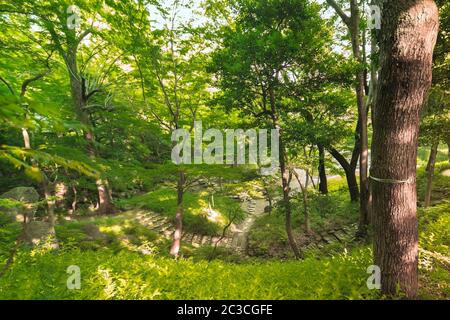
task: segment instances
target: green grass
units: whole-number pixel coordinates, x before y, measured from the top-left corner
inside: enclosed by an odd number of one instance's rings
[[[93,220],[86,220],[67,222],[56,225],[55,230],[60,246],[64,250],[77,248],[83,251],[92,250],[110,249],[114,252],[118,252],[124,249],[138,252],[145,248],[153,252],[158,252],[165,253],[168,243],[160,239],[157,233],[152,231],[133,219],[132,215],[128,214],[123,214],[111,217],[100,217]],[[105,236],[99,239],[91,239],[83,229],[85,226],[93,224],[99,227],[99,231]]]
[[[310,218],[311,228],[314,232],[328,230],[337,227],[351,224],[358,222],[358,203],[351,203],[346,189],[344,188],[346,184],[344,179],[333,179],[329,195],[322,195],[311,190],[309,194],[309,201],[308,205]],[[263,257],[282,258],[292,258],[291,250],[289,246],[285,229],[285,218],[281,208],[276,208],[272,214],[263,216],[257,219],[249,237],[249,243],[252,255]],[[293,230],[296,235],[301,237],[304,233],[304,215],[302,199],[300,193],[293,198],[291,203],[293,209],[292,222]],[[338,248],[329,248],[330,250],[324,251],[324,255],[329,253],[342,252],[344,248],[341,244]]]
[[[205,191],[203,192],[186,192],[184,198],[184,215],[183,219],[184,227],[186,231],[209,235],[214,235],[220,233],[224,225],[228,222],[230,217],[236,216],[235,221],[239,221],[244,217],[244,213],[240,207],[238,202],[226,196],[214,195],[214,206],[212,206],[212,195]],[[177,198],[176,191],[171,188],[161,188],[151,192],[128,199],[119,201],[118,205],[124,209],[139,208],[144,208],[174,219],[177,208]],[[214,212],[211,216],[208,211],[210,203]]]
[[[418,151],[418,165],[421,166],[426,166],[429,157],[430,151],[430,147],[419,146]],[[448,147],[445,145],[441,143],[438,149],[438,152],[436,157],[436,161],[438,162],[442,162],[447,161],[448,164]]]
[[[420,207],[418,211],[419,219],[419,242],[420,248],[428,252],[422,252],[419,265],[421,273],[420,284],[421,282],[421,294],[426,298],[431,298],[449,299],[450,295],[450,273],[449,271],[450,265],[444,260],[450,258],[450,201],[446,200],[437,205],[425,209]],[[432,257],[427,253],[432,252]]]
[[[50,252],[22,252],[14,265],[6,275],[0,279],[0,299],[359,299],[375,297],[376,293],[366,288],[367,268],[371,263],[371,250],[363,249],[348,255],[342,255],[323,260],[307,259],[303,261],[232,264],[216,261],[209,263],[205,261],[194,262],[190,259],[175,260],[153,256],[143,256],[136,253],[122,251],[116,254],[108,250],[82,252],[78,250],[72,250],[55,254]],[[65,270],[71,265],[78,265],[81,271],[81,290],[68,290],[66,286],[68,275]]]
[[[15,245],[16,240],[21,232],[22,228],[20,223],[16,222],[11,222],[11,219],[4,213],[0,211],[0,268],[2,268],[5,263],[10,256],[11,252]]]
[[[169,240],[165,240],[133,219],[132,211],[124,214],[61,223],[56,226],[56,233],[60,243],[59,251],[49,251],[44,248],[21,248],[16,256],[14,264],[0,280],[0,299],[373,299],[380,298],[377,290],[367,290],[367,269],[372,263],[372,254],[369,247],[358,245],[347,252],[333,244],[321,250],[319,255],[307,254],[307,259],[300,261],[265,260],[258,258],[244,258],[220,247],[212,258],[212,247],[194,248],[185,244],[182,249],[183,257],[177,260],[168,257]],[[438,258],[450,256],[450,203],[441,197],[450,186],[450,180],[438,173],[449,165],[445,162],[437,164],[435,182],[434,205],[427,209],[419,208],[419,238],[420,248],[438,255],[436,259],[422,252],[420,259],[420,298],[448,299],[450,278],[448,267]],[[309,204],[313,231],[357,222],[358,206],[349,202],[345,179],[330,179],[329,196],[312,193]],[[239,203],[225,196],[214,195],[214,210],[221,213],[216,221],[208,220],[204,213],[212,194],[205,192],[186,192],[185,228],[197,231],[218,232],[232,212],[240,212]],[[278,208],[270,215],[264,216],[257,220],[250,235],[250,241],[260,257],[291,258],[284,227],[284,217]],[[132,198],[119,201],[121,208],[143,208],[173,218],[176,210],[175,190],[166,187]],[[20,224],[3,221],[0,215],[0,262],[5,263],[20,231]],[[78,265],[81,271],[81,290],[68,290],[66,283],[68,276],[66,270],[71,265]],[[293,200],[293,223],[295,232],[301,235],[303,220],[301,198]],[[105,237],[99,239],[89,239],[83,229],[88,224],[96,224]],[[418,182],[420,197],[424,176],[423,169],[419,169]],[[236,192],[238,184],[225,186],[224,191]]]
[[[443,255],[450,256],[450,201],[448,200],[438,205],[426,209],[420,208],[418,212],[419,218],[420,233],[419,234],[421,247],[427,250],[439,253]]]
[[[448,161],[444,161],[442,162],[436,163],[434,177],[433,175],[433,179],[432,198],[431,196],[432,203],[439,203],[443,199],[450,199],[450,177],[442,175],[441,172],[447,169],[450,169],[450,165]],[[427,180],[425,169],[425,167],[422,167],[417,170],[417,187],[418,197],[419,201],[423,202],[424,198]]]

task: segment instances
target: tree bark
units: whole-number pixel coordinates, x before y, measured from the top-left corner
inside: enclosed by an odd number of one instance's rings
[[[55,213],[55,202],[52,198],[51,190],[50,192],[49,187],[49,182],[47,177],[45,173],[41,170],[42,176],[42,180],[41,185],[44,192],[44,196],[46,200],[47,206],[47,210],[48,218],[50,226],[50,232],[55,235],[55,228],[54,230],[56,220]],[[24,81],[21,88],[20,99],[24,99],[27,89],[28,85],[37,80],[44,77],[45,73]],[[31,142],[29,134],[27,128],[23,127],[22,130],[22,135],[25,149],[31,149]],[[31,160],[31,165],[37,167],[37,163]]]
[[[186,179],[185,173],[180,170],[177,185],[177,210],[175,220],[175,230],[172,245],[169,253],[175,257],[178,257],[181,245],[182,230],[183,220],[183,214],[184,210],[183,205],[184,194],[184,190]]]
[[[301,189],[303,206],[305,218],[305,228],[306,234],[310,235],[311,233],[310,219],[309,215],[308,202],[308,196],[307,192],[308,188],[309,173],[307,169],[306,172],[306,179],[305,184],[302,183],[298,174],[297,174],[294,169],[293,172]]]
[[[48,214],[48,221],[50,225],[52,233],[55,234],[55,230],[54,229],[56,221],[55,210],[55,201],[52,195],[52,193],[51,189],[52,184],[50,184],[47,177],[43,174],[44,176],[42,184],[45,198],[46,198]]]
[[[318,169],[319,173],[319,192],[323,194],[328,194],[328,188],[326,172],[325,163],[325,150],[323,146],[323,145],[318,144],[319,156],[319,165]]]
[[[432,145],[429,158],[427,165],[426,171],[427,175],[427,182],[425,194],[424,205],[425,208],[429,207],[431,202],[432,186],[432,184],[434,173],[436,159],[438,148],[439,143],[435,141]]]
[[[424,103],[431,83],[432,72],[432,57],[438,30],[438,10],[434,1],[428,0],[398,0],[385,2],[382,11],[380,54],[381,67],[373,117],[372,167],[371,174],[373,195],[374,243],[374,260],[381,270],[381,289],[383,294],[396,295],[398,286],[410,299],[416,297],[418,286],[418,225],[416,207],[416,169],[419,122],[419,113]]]
[[[360,184],[360,194],[359,198],[360,204],[360,219],[358,229],[358,236],[365,237],[367,230],[370,194],[369,196],[368,169],[368,147],[367,110],[365,105],[366,81],[366,71],[360,67],[365,63],[363,55],[361,51],[360,30],[360,12],[357,0],[350,0],[350,16],[347,16],[340,6],[333,0],[327,0],[328,4],[333,7],[344,23],[348,28],[350,33],[352,46],[353,55],[355,59],[360,65],[359,69],[356,74],[357,83],[355,89],[357,101],[358,113],[358,120],[359,148],[360,170],[359,174]]]
[[[368,150],[367,109],[365,103],[365,98],[366,76],[364,70],[360,68],[356,75],[357,81],[356,92],[358,111],[358,115],[360,123],[359,131],[360,139],[360,156],[359,154],[360,162],[359,178],[360,180],[360,216],[358,228],[358,236],[365,238],[367,232],[368,216],[369,186],[368,188]],[[365,62],[361,53],[360,32],[360,13],[357,0],[351,0],[350,3],[351,16],[350,31],[352,42],[353,55],[361,66]]]
[[[345,173],[349,192],[351,201],[353,202],[357,202],[359,198],[359,190],[356,176],[354,168],[351,165],[344,156],[335,149],[331,147],[329,150],[330,153],[339,163],[343,169]]]
[[[448,159],[450,163],[450,137],[448,137],[446,141],[446,142],[448,149]]]
[[[285,211],[285,227],[289,243],[292,250],[296,259],[300,259],[303,256],[298,247],[293,234],[292,229],[292,212],[290,200],[290,194],[289,177],[290,173],[287,167],[286,162],[286,151],[284,145],[282,128],[280,126],[275,103],[275,96],[274,91],[272,85],[269,88],[269,95],[271,110],[271,117],[272,123],[274,128],[278,130],[279,134],[279,155],[280,171],[282,183],[283,199],[283,203]]]
[[[71,48],[64,59],[69,73],[72,99],[74,103],[76,113],[79,120],[86,127],[85,132],[85,138],[87,142],[88,153],[91,158],[96,158],[95,138],[92,129],[92,124],[88,114],[85,109],[87,102],[87,97],[81,76],[79,73],[76,58],[76,48]],[[112,202],[112,199],[109,188],[108,183],[105,179],[99,178],[96,181],[98,196],[98,201],[97,214],[111,214],[115,212],[115,208]]]

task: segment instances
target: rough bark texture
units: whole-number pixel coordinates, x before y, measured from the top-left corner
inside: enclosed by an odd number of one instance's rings
[[[427,174],[427,181],[426,190],[425,194],[424,207],[429,207],[431,202],[432,184],[434,173],[436,159],[438,148],[439,143],[433,143],[432,147],[431,148],[429,159],[428,161],[426,170]]]
[[[371,172],[373,196],[374,242],[374,263],[381,268],[381,289],[384,294],[395,294],[398,286],[410,299],[417,295],[418,281],[418,239],[416,201],[416,169],[417,143],[419,124],[419,114],[431,83],[432,55],[438,31],[438,10],[433,0],[398,0],[385,2],[382,12],[380,51],[380,62],[381,66],[373,118],[372,168]],[[381,183],[375,179],[384,179]]]
[[[319,173],[319,192],[323,194],[328,194],[328,188],[326,172],[325,163],[325,150],[323,146],[324,145],[318,145],[319,155],[319,165],[318,169]]]

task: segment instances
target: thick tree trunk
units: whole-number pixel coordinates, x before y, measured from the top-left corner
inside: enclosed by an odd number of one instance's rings
[[[432,184],[434,173],[436,159],[438,148],[439,143],[435,142],[437,143],[433,143],[431,149],[429,158],[426,170],[427,174],[427,182],[425,194],[424,205],[425,208],[429,207],[431,202],[432,186]]]
[[[186,180],[185,172],[180,171],[177,185],[177,210],[175,220],[175,229],[173,241],[170,251],[170,254],[174,256],[178,258],[181,244],[183,217],[184,206],[183,208],[184,189]]]
[[[319,192],[323,194],[328,194],[328,188],[326,172],[325,163],[325,150],[323,146],[323,145],[318,144],[319,156],[319,165],[318,169],[319,173]]]
[[[373,118],[372,168],[371,172],[373,196],[374,250],[375,264],[381,268],[381,292],[390,296],[396,294],[398,285],[409,299],[416,297],[418,286],[418,239],[416,203],[416,170],[417,144],[419,125],[419,115],[431,83],[432,57],[438,29],[438,10],[433,0],[398,0],[384,3],[382,14],[382,23],[380,47],[380,56],[381,66]]]
[[[356,176],[354,168],[350,165],[352,164],[348,162],[346,158],[335,149],[333,148],[329,148],[330,153],[339,163],[343,169],[345,173],[349,192],[351,201],[353,202],[357,202],[359,198],[359,190]]]

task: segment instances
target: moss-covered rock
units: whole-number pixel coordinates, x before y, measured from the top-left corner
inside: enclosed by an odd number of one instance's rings
[[[22,220],[25,216],[28,221],[32,220],[37,209],[36,203],[39,199],[39,195],[36,190],[32,187],[17,187],[8,191],[0,196],[1,199],[13,200],[7,203],[9,204],[4,203],[0,206],[0,210],[5,213],[9,215],[11,219]]]

